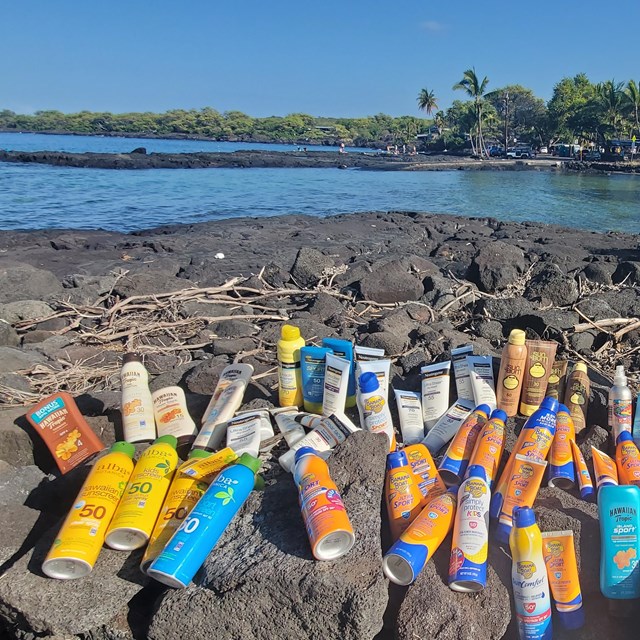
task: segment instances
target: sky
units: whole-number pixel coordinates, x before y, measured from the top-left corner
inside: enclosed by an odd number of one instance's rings
[[[0,108],[28,114],[43,109],[125,112],[212,107],[220,111],[239,110],[256,117],[302,112],[317,116],[354,117],[385,113],[393,115],[420,115],[415,98],[423,87],[433,91],[442,110],[465,95],[451,89],[469,67],[489,79],[488,91],[510,84],[521,84],[548,101],[556,81],[584,71],[592,82],[640,80],[637,62],[640,43],[640,0],[617,0],[610,4],[588,0],[538,0],[533,3],[506,1],[326,0],[314,3],[303,0],[170,0],[93,0],[22,0],[3,3],[0,19],[0,58],[4,61],[0,82]]]

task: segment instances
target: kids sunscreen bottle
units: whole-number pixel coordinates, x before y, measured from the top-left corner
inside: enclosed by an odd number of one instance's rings
[[[148,568],[147,574],[162,583],[175,588],[182,588],[187,586],[212,550],[233,518],[246,501],[255,485],[257,473],[260,467],[260,460],[246,453],[239,458],[237,463],[223,470],[179,527],[160,554]]]
[[[302,407],[303,403],[300,349],[305,346],[305,340],[301,336],[299,327],[286,324],[281,327],[281,337],[277,344],[278,375],[279,387],[279,406],[293,406]]]
[[[512,583],[518,628],[520,640],[552,640],[552,629],[551,608],[548,579],[543,555],[541,534],[531,507],[521,507],[514,510],[514,525],[509,537],[509,544],[512,556]]]
[[[152,396],[148,384],[148,373],[142,362],[142,357],[135,353],[126,353],[123,358],[123,364],[120,375],[122,392],[121,401],[122,424],[125,440],[132,443],[153,441],[156,436],[156,429]]]
[[[132,459],[135,452],[134,446],[126,442],[116,442],[105,456],[98,460],[91,470],[57,536],[42,566],[43,573],[52,578],[63,579],[79,578],[90,574],[104,542],[106,532],[134,467]]]
[[[329,473],[327,464],[311,447],[302,447],[296,451],[295,457],[294,480],[298,487],[299,503],[314,557],[318,560],[334,560],[346,554],[352,547],[355,541],[355,536],[339,492]]]
[[[151,535],[140,565],[141,570],[145,573],[148,567],[164,548],[166,544],[197,503],[209,486],[208,482],[181,473],[181,470],[188,462],[178,469],[168,491],[156,523]],[[212,453],[199,449],[190,451],[189,460],[196,460],[210,457]]]
[[[119,550],[132,550],[144,546],[150,537],[172,479],[179,458],[176,452],[177,438],[171,435],[158,437],[144,452],[136,464],[106,535],[105,542],[109,547]]]

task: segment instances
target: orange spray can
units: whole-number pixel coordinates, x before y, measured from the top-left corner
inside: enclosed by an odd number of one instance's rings
[[[504,446],[505,434],[505,423],[507,419],[507,414],[503,411],[498,409],[493,411],[489,420],[485,426],[479,437],[470,460],[469,467],[473,465],[481,465],[485,470],[486,480],[491,488],[496,477]]]
[[[387,466],[385,484],[385,499],[392,539],[396,540],[411,523],[419,513],[421,509],[422,494],[418,486],[418,482],[411,470],[405,452],[401,450],[387,454]]]

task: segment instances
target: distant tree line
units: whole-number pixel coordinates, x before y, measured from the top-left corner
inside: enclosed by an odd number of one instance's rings
[[[429,118],[408,116],[394,117],[382,114],[359,118],[314,117],[303,113],[255,118],[239,111],[220,112],[212,108],[184,110],[177,109],[158,114],[149,112],[116,114],[84,111],[68,114],[52,110],[38,111],[31,115],[17,114],[9,110],[0,110],[0,129],[7,131],[43,132],[116,135],[121,134],[166,137],[203,137],[218,140],[334,144],[341,142],[358,146],[413,145],[418,135],[421,145],[434,150],[471,147],[476,154],[485,155],[489,144],[512,144],[517,141],[539,146],[561,142],[603,145],[610,139],[639,135],[640,83],[630,79],[626,84],[612,80],[593,84],[585,74],[564,78],[556,84],[549,102],[535,96],[531,90],[520,85],[511,85],[488,91],[489,78],[477,76],[475,69],[467,69],[453,88],[465,92],[467,100],[455,100],[447,110],[438,110],[438,99],[432,90],[422,89],[418,96],[418,105]]]

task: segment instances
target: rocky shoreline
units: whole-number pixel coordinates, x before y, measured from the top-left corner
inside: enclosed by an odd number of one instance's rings
[[[104,550],[91,577],[65,583],[44,578],[40,564],[89,467],[84,466],[63,477],[56,476],[49,454],[21,416],[39,397],[63,388],[72,392],[92,428],[108,445],[121,436],[118,372],[123,351],[140,349],[152,376],[152,390],[175,383],[185,388],[191,414],[198,423],[223,367],[236,359],[253,365],[256,373],[245,397],[245,408],[276,404],[275,342],[284,319],[298,325],[308,342],[334,335],[384,349],[393,359],[391,383],[405,389],[418,389],[420,365],[448,358],[453,348],[471,341],[477,354],[498,355],[511,328],[526,328],[528,337],[557,340],[559,357],[589,363],[592,388],[588,427],[577,443],[590,460],[590,445],[608,448],[606,401],[614,365],[624,364],[636,392],[640,383],[640,238],[636,235],[588,232],[545,224],[500,222],[494,219],[394,212],[344,215],[321,219],[291,216],[168,226],[129,234],[94,231],[3,232],[0,236],[0,491],[2,538],[0,546],[0,625],[6,637],[33,638],[51,637],[108,639],[208,637],[214,628],[218,637],[293,638],[511,638],[515,637],[508,552],[490,542],[488,588],[477,596],[453,593],[447,586],[449,537],[411,588],[390,588],[381,571],[381,554],[389,545],[380,511],[385,452],[378,436],[362,433],[347,440],[329,460],[357,532],[357,545],[347,557],[330,564],[311,560],[293,483],[276,462],[285,445],[278,437],[261,452],[266,490],[252,495],[198,575],[195,585],[180,591],[166,590],[138,573],[139,555]],[[599,531],[596,507],[572,491],[544,488],[534,506],[543,530],[575,530],[588,623],[577,637],[556,628],[554,638],[626,640],[634,634],[633,620],[610,618],[598,586]],[[523,420],[509,420],[508,454]]]

